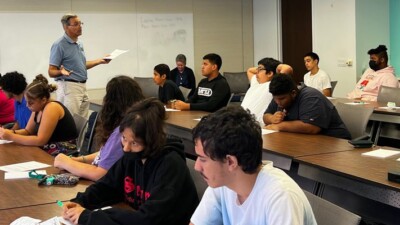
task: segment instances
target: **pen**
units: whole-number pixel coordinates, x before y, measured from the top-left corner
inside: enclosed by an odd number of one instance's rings
[[[63,207],[63,203],[59,200],[56,201],[56,202],[58,206]]]

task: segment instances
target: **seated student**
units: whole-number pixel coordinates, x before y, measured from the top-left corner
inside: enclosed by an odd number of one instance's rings
[[[106,89],[106,94],[103,100],[103,106],[100,112],[97,125],[96,126],[96,149],[100,149],[99,151],[86,156],[74,157],[69,157],[64,154],[60,154],[55,157],[54,166],[68,171],[80,177],[95,181],[96,181],[105,175],[112,165],[123,156],[123,152],[121,142],[121,134],[119,131],[119,125],[128,108],[132,106],[135,103],[144,99],[142,91],[139,85],[132,78],[125,76],[118,76],[111,79],[108,83]]]
[[[320,69],[318,65],[319,63],[319,57],[317,54],[313,52],[309,52],[304,56],[304,60],[305,66],[306,68],[309,72],[304,75],[304,84],[309,87],[312,87],[322,92],[325,96],[330,97],[332,96],[332,90],[331,81],[329,75],[324,71]]]
[[[377,101],[377,97],[379,90],[380,86],[399,87],[399,83],[397,79],[394,74],[394,68],[388,65],[388,58],[387,49],[385,45],[379,45],[377,48],[368,50],[368,54],[370,55],[369,68],[364,73],[361,78],[356,85],[355,89],[347,95],[349,98],[367,101]]]
[[[105,176],[87,188],[85,192],[78,193],[77,197],[64,205],[62,216],[75,224],[93,224],[100,225],[105,224],[109,225],[116,224],[122,225],[135,224],[187,224],[198,203],[198,195],[185,161],[184,146],[179,142],[167,142],[164,129],[166,114],[163,104],[155,98],[148,98],[134,105],[127,113],[120,124],[121,140],[124,152],[124,156],[112,166]],[[105,206],[123,201],[135,210],[129,210],[116,208],[105,210],[93,210]]]
[[[203,177],[209,186],[206,190],[197,209],[191,219],[191,224],[199,225],[206,224],[242,224],[263,225],[267,224],[276,225],[290,225],[295,224],[312,225],[316,223],[311,207],[303,191],[286,173],[279,169],[273,167],[272,162],[262,166],[262,142],[261,128],[253,116],[239,106],[229,106],[202,118],[198,125],[193,129],[193,139],[195,143],[195,151],[198,156],[194,167]]]
[[[257,120],[262,125],[264,124],[263,120],[263,116],[265,111],[272,99],[272,96],[269,92],[269,85],[272,78],[275,74],[276,69],[280,62],[272,58],[262,58],[258,63],[258,67],[252,67],[247,70],[247,75],[250,82],[250,87],[247,91],[245,96],[241,104],[244,109],[249,109],[252,114],[254,114]]]
[[[25,98],[24,94],[27,84],[26,80],[23,74],[13,71],[15,72],[10,72],[5,74],[4,76],[0,77],[0,86],[9,99],[14,99],[15,115],[14,113],[15,122],[11,130],[16,130],[25,128],[28,122],[32,112],[28,109]]]
[[[191,96],[187,102],[180,101],[176,101],[171,107],[181,110],[200,110],[204,111],[213,112],[223,107],[228,103],[231,93],[229,85],[226,80],[219,72],[222,64],[222,60],[220,56],[211,52],[203,57],[202,71],[202,75],[206,77],[200,81],[193,96]]]
[[[269,89],[273,97],[274,101],[271,101],[264,115],[264,121],[267,129],[290,132],[312,134],[319,134],[347,139],[351,139],[351,136],[333,104],[319,91],[313,88],[306,86],[299,90],[291,76],[277,75],[271,81]]]
[[[65,106],[59,102],[50,99],[50,93],[56,90],[56,86],[49,85],[47,79],[41,74],[36,76],[32,83],[28,85],[25,92],[25,96],[28,108],[33,112],[25,129],[11,130],[0,128],[0,138],[24,145],[39,146],[44,146],[45,150],[47,150],[48,144],[73,140],[78,137],[78,132],[73,117]],[[47,151],[51,154],[54,152]]]
[[[2,91],[0,89],[0,126],[2,126],[6,124],[14,122],[14,110],[15,112],[14,106],[14,102],[12,99],[8,98],[6,94]],[[0,76],[1,78],[1,73]]]
[[[153,79],[155,83],[159,86],[158,92],[158,96],[159,100],[165,104],[166,104],[171,100],[180,100],[184,102],[185,98],[182,93],[178,86],[172,81],[168,79],[168,78],[170,71],[168,65],[164,64],[159,64],[154,67]]]
[[[191,90],[188,96],[192,96],[195,90],[196,86],[196,81],[194,73],[192,69],[186,66],[186,56],[183,54],[178,54],[176,57],[176,68],[172,69],[170,73],[169,79],[176,83],[179,86],[181,86]]]

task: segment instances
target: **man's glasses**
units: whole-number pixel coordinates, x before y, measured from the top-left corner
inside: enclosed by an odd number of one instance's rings
[[[74,24],[70,24],[67,26],[77,27],[78,26],[82,26],[85,24],[83,22],[79,22]]]
[[[261,67],[257,67],[257,72],[259,72],[263,70],[267,70],[266,69]]]

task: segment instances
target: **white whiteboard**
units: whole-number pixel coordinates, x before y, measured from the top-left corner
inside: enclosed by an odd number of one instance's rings
[[[78,15],[84,24],[83,33],[79,38],[83,43],[87,60],[100,58],[116,49],[130,50],[112,61],[107,65],[100,65],[88,70],[88,88],[104,88],[109,80],[116,75],[143,76],[152,76],[153,69],[156,64],[165,63],[174,68],[176,54],[181,53],[187,54],[188,64],[193,62],[193,20],[191,14],[173,14],[174,18],[180,18],[172,21],[157,18],[168,18],[172,15],[156,14],[148,14],[144,16],[149,19],[154,18],[152,23],[156,29],[145,29],[136,27],[143,22],[137,21],[138,15],[133,13],[119,14],[106,14],[82,13]],[[0,31],[0,73],[4,73],[17,70],[26,76],[29,84],[35,76],[40,73],[48,77],[48,67],[51,44],[64,34],[60,20],[63,14],[59,13],[0,13],[0,21],[7,21]],[[170,21],[173,25],[170,31],[181,30],[187,31],[186,40],[176,44],[171,38],[169,33],[156,27],[163,27],[164,21]],[[162,43],[172,42],[172,44],[157,45],[149,40],[153,40],[157,38]],[[165,35],[159,35],[160,31]]]

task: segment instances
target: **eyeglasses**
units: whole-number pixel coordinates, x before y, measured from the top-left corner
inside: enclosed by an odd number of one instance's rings
[[[78,26],[82,26],[85,24],[83,22],[79,22],[74,24],[70,24],[67,26],[77,27]]]
[[[265,68],[257,67],[257,72],[259,72],[263,70],[267,70]]]

